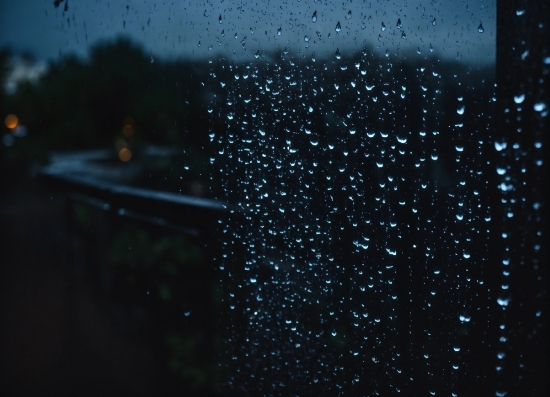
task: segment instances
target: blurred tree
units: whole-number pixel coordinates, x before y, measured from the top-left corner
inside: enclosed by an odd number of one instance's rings
[[[6,48],[2,48],[0,51],[0,82],[1,86],[0,93],[0,109],[5,110],[6,108],[6,96],[4,88],[5,81],[8,74],[10,70],[9,63],[8,63],[10,56],[10,51]]]
[[[159,144],[191,145],[205,148],[206,132],[201,124],[207,118],[199,94],[200,82],[197,78],[198,65],[183,61],[172,62],[154,61],[138,46],[126,38],[120,37],[113,41],[101,41],[92,46],[88,63],[70,54],[50,64],[48,70],[36,85],[31,82],[20,84],[16,92],[9,98],[10,106],[16,111],[35,139],[41,140],[46,149],[62,149],[99,147],[112,144],[121,134],[125,119],[128,115],[135,121],[134,128],[136,135],[133,139]]]

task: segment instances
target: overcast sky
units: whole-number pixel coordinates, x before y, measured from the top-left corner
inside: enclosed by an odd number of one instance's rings
[[[366,44],[391,53],[399,53],[410,49],[428,54],[430,46],[443,57],[477,63],[494,63],[496,51],[496,1],[416,0],[403,1],[325,0],[260,0],[252,1],[210,0],[164,1],[110,0],[66,0],[56,7],[53,0],[0,0],[0,47],[8,46],[15,52],[28,51],[38,59],[53,60],[61,55],[74,52],[85,57],[89,46],[99,39],[127,35],[142,45],[146,52],[155,57],[170,58],[180,57],[207,58],[223,53],[225,57],[234,56],[240,58],[253,57],[258,50],[267,53],[273,50],[285,48],[309,56],[314,52],[318,58],[335,52],[338,47],[343,54],[349,50],[359,50]],[[342,30],[335,31],[339,21]],[[481,23],[484,32],[477,31]]]

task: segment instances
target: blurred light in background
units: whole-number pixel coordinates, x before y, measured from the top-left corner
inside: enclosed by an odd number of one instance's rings
[[[125,125],[122,130],[122,134],[126,137],[130,137],[134,134],[134,130],[133,126],[129,125]]]
[[[14,129],[18,126],[19,122],[18,118],[16,115],[12,114],[8,114],[5,118],[5,123],[6,127],[10,129]]]
[[[11,134],[5,134],[2,138],[2,142],[4,146],[9,147],[13,146],[15,142],[14,137],[23,137],[27,135],[27,129],[25,126],[19,125],[19,120],[17,116],[13,114],[8,114],[5,118],[4,122],[6,127],[10,130]]]
[[[129,161],[132,157],[132,155],[131,151],[127,148],[123,148],[119,150],[118,155],[121,161],[125,162]]]
[[[128,116],[124,118],[124,126],[122,130],[122,134],[126,137],[131,137],[134,133],[134,119],[130,116]]]

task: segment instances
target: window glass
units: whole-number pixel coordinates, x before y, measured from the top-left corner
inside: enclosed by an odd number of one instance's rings
[[[223,232],[229,236],[220,268],[222,283],[227,288],[228,330],[226,341],[230,387],[251,391],[258,388],[274,393],[369,393],[383,395],[402,393],[470,393],[473,387],[487,387],[486,365],[497,357],[480,359],[486,342],[488,307],[495,298],[487,287],[488,239],[491,216],[486,179],[487,166],[483,159],[491,149],[491,133],[495,96],[495,6],[481,4],[471,11],[466,4],[423,7],[409,2],[406,6],[310,3],[293,6],[290,20],[267,10],[245,10],[253,16],[251,30],[220,24],[242,47],[211,59],[211,139],[213,172],[224,182],[222,198],[233,205],[232,216],[222,224]],[[505,305],[506,294],[497,299]]]
[[[499,57],[497,62],[497,2],[430,1],[384,2],[315,0],[248,2],[87,2],[56,0],[40,6],[5,7],[0,34],[4,41],[25,43],[40,61],[24,78],[11,73],[5,91],[23,99],[41,74],[54,86],[62,86],[59,103],[34,101],[31,113],[20,115],[32,132],[42,127],[54,132],[57,149],[115,145],[119,160],[133,165],[146,144],[164,144],[169,151],[157,151],[156,164],[134,173],[147,176],[134,184],[173,193],[213,198],[225,206],[203,253],[213,255],[217,308],[218,362],[190,375],[194,383],[211,392],[219,389],[203,386],[215,378],[224,393],[279,395],[505,395],[531,387],[537,393],[548,389],[541,377],[548,365],[537,353],[548,346],[541,335],[547,331],[547,253],[543,244],[546,194],[542,189],[548,170],[543,154],[549,103],[547,85],[550,55],[539,39],[548,32],[547,5],[499,10]],[[18,117],[10,113],[4,122],[3,149],[19,146]],[[179,340],[176,332],[171,340],[184,373],[194,339]],[[149,232],[122,229],[119,252],[137,236],[146,242]],[[171,236],[150,242],[163,256],[178,239]],[[25,17],[42,22],[24,32],[16,24]],[[176,282],[163,279],[163,300],[168,301]],[[184,306],[185,317],[200,311]],[[71,84],[55,83],[62,73]]]

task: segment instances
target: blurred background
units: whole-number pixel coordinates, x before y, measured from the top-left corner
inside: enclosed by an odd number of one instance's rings
[[[90,203],[68,199],[68,187],[61,185],[57,188],[40,178],[43,167],[54,163],[59,167],[64,154],[80,160],[102,149],[79,169],[82,175],[92,175],[96,183],[111,183],[172,192],[202,198],[212,195],[210,179],[206,168],[206,116],[199,90],[201,75],[199,64],[188,62],[152,62],[137,44],[123,38],[99,43],[92,47],[87,61],[69,54],[44,66],[28,54],[17,55],[6,49],[2,49],[0,62],[2,86],[0,105],[2,110],[1,181],[2,258],[1,275],[1,386],[4,395],[91,394],[119,393],[146,394],[190,390],[215,393],[218,381],[209,331],[216,290],[211,276],[205,271],[211,258],[205,258],[204,245],[177,229],[151,227],[151,223],[108,219]],[[74,160],[59,168],[61,174],[69,174],[76,170]]]
[[[205,76],[202,62],[195,61],[153,59],[136,40],[108,33],[83,51],[60,51],[64,46],[56,42],[59,21],[66,24],[67,3],[2,2],[0,65],[0,108],[2,115],[0,159],[1,242],[0,291],[0,389],[2,395],[127,395],[216,394],[220,377],[217,356],[220,341],[214,337],[214,308],[219,299],[211,270],[212,255],[206,255],[204,238],[193,231],[172,225],[157,227],[154,221],[104,214],[109,197],[99,204],[74,196],[75,189],[42,177],[43,169],[52,164],[58,174],[93,179],[91,183],[151,189],[199,198],[212,197],[214,186],[207,171],[207,114],[201,89]],[[43,47],[24,42],[36,11],[50,15],[35,18],[36,28],[41,25],[54,54],[39,52]],[[212,222],[205,216],[202,223]]]

